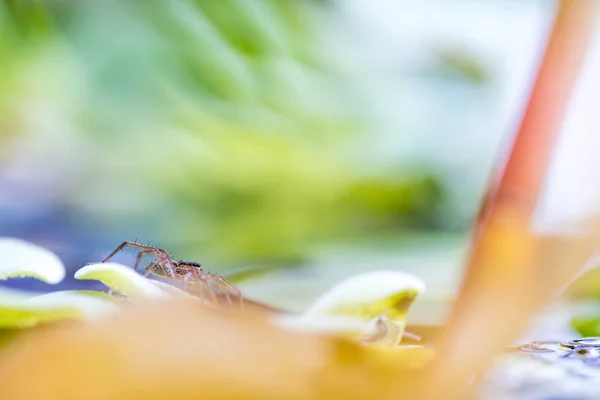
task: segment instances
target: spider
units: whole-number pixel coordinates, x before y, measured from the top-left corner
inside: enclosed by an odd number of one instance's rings
[[[173,280],[182,281],[185,290],[189,289],[191,285],[198,285],[199,292],[201,300],[204,301],[205,289],[215,304],[219,303],[216,292],[211,285],[211,283],[219,290],[223,293],[229,305],[232,305],[230,291],[234,291],[240,302],[243,307],[243,299],[240,290],[226,279],[220,275],[208,272],[205,272],[201,264],[184,260],[176,261],[171,257],[165,249],[150,246],[128,241],[125,241],[120,245],[107,257],[101,263],[105,263],[126,247],[141,249],[137,256],[133,269],[137,271],[142,258],[148,255],[154,254],[157,258],[145,267],[146,271],[144,277],[148,278],[150,274],[159,276]]]

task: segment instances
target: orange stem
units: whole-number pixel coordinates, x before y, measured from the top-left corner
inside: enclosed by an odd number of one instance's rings
[[[554,25],[538,75],[507,163],[496,188],[490,192],[483,206],[475,231],[465,277],[458,300],[450,315],[446,330],[440,339],[439,360],[434,374],[445,383],[458,382],[485,367],[495,353],[521,333],[539,303],[527,299],[533,286],[540,277],[535,269],[534,243],[529,228],[529,223],[542,189],[553,150],[569,100],[587,51],[596,18],[599,2],[565,0],[560,2]]]

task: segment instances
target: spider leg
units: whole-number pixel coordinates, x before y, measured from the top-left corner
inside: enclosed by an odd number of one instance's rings
[[[143,276],[148,277],[150,273],[155,272],[160,272],[159,275],[166,278],[174,280],[180,280],[180,276],[176,272],[176,268],[171,259],[168,255],[165,250],[159,249],[158,248],[160,256],[147,267],[147,273]]]
[[[212,282],[223,292],[226,298],[229,305],[231,306],[232,304],[231,297],[226,287],[215,278],[212,278]]]
[[[203,289],[203,285],[201,285],[201,282],[197,282],[194,278],[191,271],[185,275],[183,280],[184,282],[183,289],[196,297],[200,297],[201,303],[205,304],[206,303]],[[190,278],[186,279],[189,274]]]
[[[402,337],[405,338],[407,338],[418,342],[422,341],[422,338],[419,336],[415,334],[408,332],[407,333],[406,331],[402,333]]]
[[[136,243],[135,242],[125,241],[120,245],[107,257],[101,263],[105,263],[125,247],[131,247],[136,248],[147,251],[156,251],[157,249],[151,246],[147,246]]]
[[[239,298],[241,307],[243,308],[243,298],[241,290],[234,285],[225,278],[220,275],[212,274],[210,275],[212,275],[215,282],[219,282],[223,285],[229,288],[235,292],[238,297]]]
[[[204,304],[208,303],[212,303],[211,299],[209,299],[206,297],[212,298],[214,294],[211,293],[210,289],[204,281],[200,280],[199,281],[195,281],[195,283],[200,286],[198,286],[201,297],[201,299]]]
[[[217,306],[218,304],[218,300],[216,294],[214,290],[210,285],[209,280],[205,275],[199,277],[199,280],[201,284],[205,287],[213,301],[213,303]]]
[[[146,250],[139,252],[137,256],[136,261],[133,268],[135,272],[138,268],[142,258],[143,257],[150,254],[157,253],[153,250]]]
[[[193,277],[193,273],[191,272],[187,272],[183,277],[182,279],[183,283],[183,289],[187,291],[188,286],[190,282],[189,282],[192,277]]]
[[[215,306],[218,307],[219,303],[218,304],[218,299],[214,290],[211,286],[210,283],[211,278],[210,274],[206,274],[201,267],[199,268],[193,267],[192,271],[193,270],[197,280],[204,286],[208,293],[211,297]]]
[[[204,292],[204,285],[200,284],[200,296],[202,303],[205,303]]]
[[[176,265],[173,260],[169,255],[166,250],[160,249],[159,250],[161,257],[157,257],[159,262],[161,269],[165,275],[165,277],[176,280],[180,280],[180,278],[176,271]]]
[[[202,277],[196,269],[194,269],[190,271],[194,279],[194,283],[199,285],[199,290],[202,302],[206,304],[205,296],[204,298],[206,287],[206,286],[202,279]]]
[[[144,278],[148,278],[153,271],[154,267],[159,266],[160,266],[158,261],[156,260],[155,260],[146,267],[146,271],[143,276]]]

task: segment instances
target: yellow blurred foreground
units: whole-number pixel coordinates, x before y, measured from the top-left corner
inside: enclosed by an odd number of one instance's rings
[[[337,399],[362,398],[393,399],[406,398],[410,390],[420,386],[415,379],[418,370],[432,358],[432,350],[421,347],[389,348],[365,346],[342,339],[313,334],[301,334],[280,329],[268,322],[267,313],[254,309],[241,312],[207,310],[195,301],[139,302],[100,324],[57,324],[38,329],[17,339],[3,351],[0,367],[0,391],[3,399],[127,399],[257,399],[274,398],[297,399]]]

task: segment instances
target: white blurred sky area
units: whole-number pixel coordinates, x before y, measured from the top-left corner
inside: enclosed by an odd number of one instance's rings
[[[400,151],[403,159],[417,160],[435,158],[448,173],[459,203],[464,181],[474,182],[479,191],[484,191],[492,169],[508,146],[519,123],[555,14],[556,2],[539,0],[533,1],[441,1],[414,2],[391,0],[347,0],[339,3],[350,22],[361,28],[357,34],[369,48],[373,63],[382,71],[399,66],[409,70],[414,66],[426,64],[433,46],[450,46],[477,56],[488,68],[492,79],[489,85],[479,88],[437,82],[433,84],[413,79],[405,80],[396,92],[388,89],[386,98],[380,98],[377,106],[381,108],[381,118],[386,120],[389,133],[380,144],[382,154],[391,150],[393,158]],[[535,228],[547,231],[563,229],[580,219],[600,204],[599,159],[600,135],[597,131],[600,116],[600,25],[596,29],[595,38],[570,104],[535,221]],[[470,197],[479,202],[479,197],[465,192],[464,199]],[[465,203],[465,213],[475,205]]]
[[[600,22],[596,26],[591,46],[571,99],[561,131],[559,140],[547,181],[545,192],[538,211],[538,227],[547,230],[561,230],[566,226],[575,225],[587,215],[596,212],[600,204]]]

